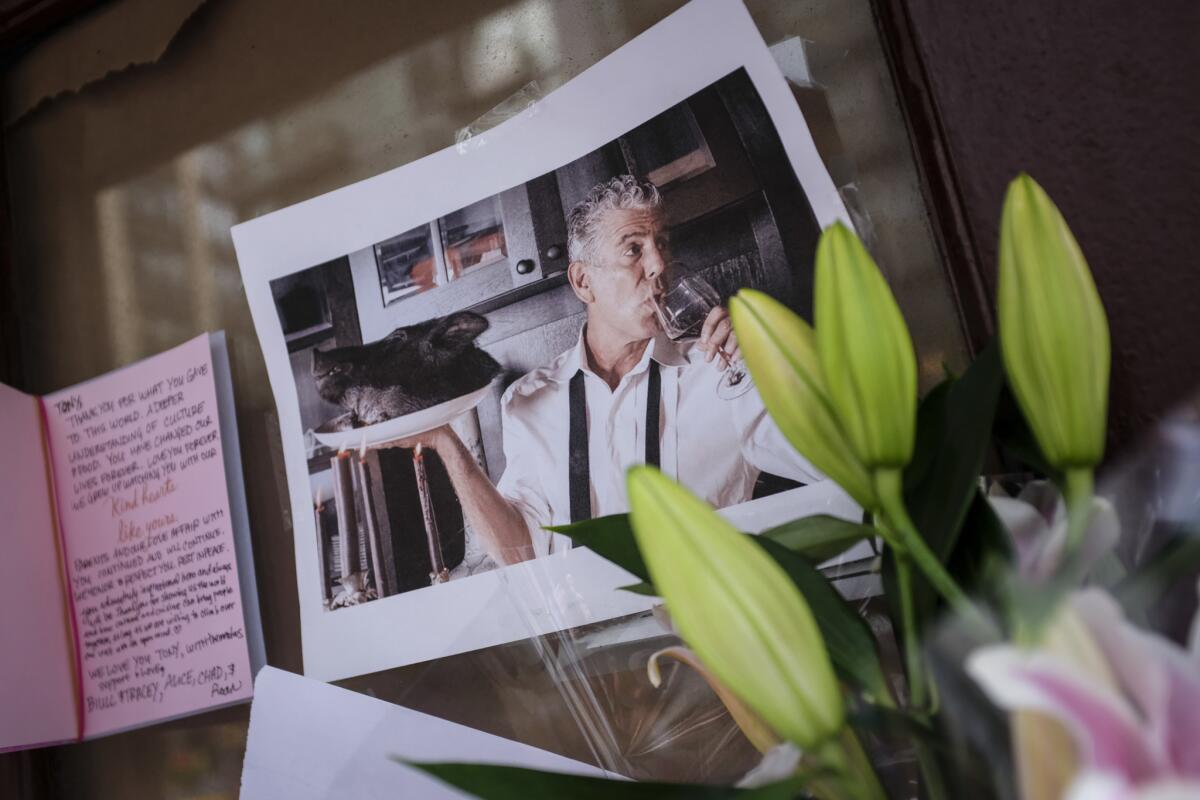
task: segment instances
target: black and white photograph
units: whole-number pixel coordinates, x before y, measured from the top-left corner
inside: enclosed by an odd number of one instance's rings
[[[847,216],[790,92],[757,34],[727,54],[733,65],[701,82],[682,60],[653,81],[633,83],[658,51],[682,53],[701,30],[663,23],[640,47],[626,48],[525,111],[461,146],[234,229],[248,292],[276,395],[292,500],[306,660],[323,676],[342,677],[395,661],[403,663],[645,611],[652,599],[619,590],[630,576],[551,528],[628,511],[624,477],[631,466],[652,463],[747,530],[762,530],[803,505],[853,517],[854,505],[794,450],[770,418],[742,360],[726,306],[742,287],[763,291],[811,319],[814,250],[823,226]],[[406,630],[389,655],[347,654],[355,637],[400,620]],[[707,33],[733,44],[735,25]],[[448,627],[420,626],[432,616],[455,621]]]
[[[772,123],[747,74],[740,69],[574,162],[344,257],[273,281],[271,287],[295,379],[312,488],[322,603],[331,610],[470,576],[571,546],[544,527],[627,510],[623,473],[636,463],[655,463],[717,507],[727,507],[821,479],[781,437],[742,366],[725,307],[728,296],[745,286],[766,291],[807,317],[810,312],[813,252],[819,230]],[[424,412],[423,423],[404,424]]]

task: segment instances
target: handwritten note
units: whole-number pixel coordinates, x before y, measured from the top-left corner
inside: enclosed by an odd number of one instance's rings
[[[209,347],[204,336],[158,356],[45,399],[71,599],[80,654],[86,735],[93,735],[248,697],[252,690]]]

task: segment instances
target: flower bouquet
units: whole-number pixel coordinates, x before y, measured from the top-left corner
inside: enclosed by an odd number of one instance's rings
[[[741,533],[684,488],[651,467],[628,472],[629,514],[556,528],[642,579],[634,590],[660,595],[685,646],[667,649],[650,660],[648,678],[657,683],[660,658],[674,657],[701,671],[763,760],[737,787],[634,783],[461,763],[416,765],[479,797],[647,797],[880,798],[885,796],[1109,799],[1200,797],[1200,635],[1193,629],[1190,648],[1146,627],[1149,609],[1167,587],[1189,578],[1193,594],[1200,555],[1199,476],[1182,486],[1169,526],[1155,529],[1150,550],[1125,559],[1117,512],[1094,488],[1105,442],[1110,350],[1107,321],[1084,257],[1058,209],[1032,178],[1022,174],[1009,186],[1001,223],[997,338],[962,375],[950,375],[918,401],[916,360],[908,330],[886,281],[857,237],[840,223],[824,231],[816,254],[815,329],[767,295],[744,289],[729,304],[743,355],[770,414],[795,448],[864,507],[868,522],[859,525],[823,516],[800,519],[755,536]],[[878,547],[878,568],[902,666],[890,670],[880,656],[880,641],[815,564],[865,538]],[[1043,476],[1011,498],[980,477],[997,458]],[[899,752],[908,766],[898,774],[881,768]],[[1200,453],[1194,426],[1189,453]]]

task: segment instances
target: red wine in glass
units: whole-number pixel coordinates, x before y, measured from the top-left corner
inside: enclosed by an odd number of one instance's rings
[[[707,280],[697,274],[689,274],[685,268],[673,264],[667,273],[673,277],[663,292],[655,298],[656,312],[663,330],[669,338],[676,341],[699,338],[705,320],[712,309],[720,305],[720,295]],[[724,375],[717,389],[718,396],[724,399],[733,399],[748,391],[753,384],[743,365],[734,362],[723,349],[718,348],[717,352],[725,367]]]

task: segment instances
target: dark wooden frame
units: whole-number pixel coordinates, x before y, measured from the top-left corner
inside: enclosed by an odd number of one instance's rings
[[[893,79],[928,209],[930,224],[953,295],[970,354],[975,356],[995,334],[995,322],[987,289],[981,271],[981,260],[974,233],[969,224],[955,169],[949,154],[945,134],[923,61],[916,45],[907,0],[872,0],[876,22]]]
[[[1193,145],[1200,113],[1199,6],[1187,0],[1165,0],[1146,9],[1115,1],[1086,4],[1024,0],[1001,7],[946,7],[931,0],[872,0],[876,22],[905,120],[933,227],[970,347],[975,351],[993,333],[1000,213],[1007,184],[1020,171],[1029,171],[1055,199],[1085,254],[1108,319],[1112,356],[1106,453],[1111,459],[1140,441],[1155,424],[1179,404],[1192,401],[1198,388],[1192,366],[1200,360],[1200,337],[1194,336],[1194,310],[1200,298],[1200,274],[1189,267],[1200,247],[1200,230],[1186,217],[1200,194],[1200,150]]]

